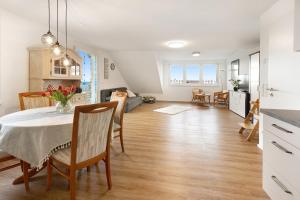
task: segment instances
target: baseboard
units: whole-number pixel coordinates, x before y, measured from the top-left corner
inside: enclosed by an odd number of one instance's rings
[[[261,144],[257,144],[257,147],[262,150],[263,150],[263,146]]]

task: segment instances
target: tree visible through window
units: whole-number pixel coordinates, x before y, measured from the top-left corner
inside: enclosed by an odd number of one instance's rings
[[[97,74],[96,57],[91,55],[84,51],[79,50],[78,52],[82,59],[83,60],[82,73],[81,87],[84,93],[85,92],[86,92],[90,102],[93,103],[95,103],[97,99]]]

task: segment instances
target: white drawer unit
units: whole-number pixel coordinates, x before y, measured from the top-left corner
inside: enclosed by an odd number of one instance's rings
[[[266,114],[262,109],[263,117],[263,187],[272,200],[300,200],[300,129],[297,124],[293,125],[287,122],[291,119],[291,116],[285,111],[283,115],[279,117],[280,111],[273,111],[277,115],[273,115],[268,111]],[[294,115],[296,111],[293,111],[293,123],[300,119],[300,110],[298,116]],[[289,120],[281,121],[285,117],[289,118]]]
[[[267,115],[265,115],[264,118],[264,124],[263,129],[268,131],[272,133],[281,138],[289,143],[290,143],[299,148],[300,148],[300,128],[297,127],[290,124],[274,118]]]
[[[266,192],[272,200],[299,200],[300,198],[299,191],[297,190],[290,184],[287,181],[282,175],[277,172],[269,165],[265,163],[263,165],[263,187]]]
[[[297,188],[298,191],[300,191],[300,150],[291,145],[273,134],[269,133],[268,131],[264,131],[264,162],[265,162],[277,171],[281,173],[286,179],[286,180]]]

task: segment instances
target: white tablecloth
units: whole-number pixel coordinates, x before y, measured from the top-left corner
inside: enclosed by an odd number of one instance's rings
[[[0,118],[0,149],[30,164],[34,167],[40,168],[47,159],[51,155],[58,149],[69,147],[71,141],[73,117],[73,113],[65,114],[56,113],[55,107],[48,107],[46,108],[41,108],[22,111],[10,114]]]

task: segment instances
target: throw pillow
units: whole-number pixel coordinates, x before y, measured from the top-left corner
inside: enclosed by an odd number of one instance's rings
[[[127,93],[129,98],[132,97],[136,97],[136,96],[132,91],[128,90],[127,89]]]

